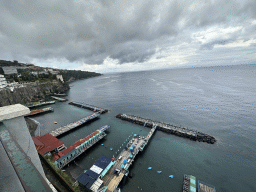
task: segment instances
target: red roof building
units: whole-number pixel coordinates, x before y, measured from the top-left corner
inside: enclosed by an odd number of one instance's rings
[[[83,139],[81,139],[69,147],[62,151],[57,154],[61,157],[68,153],[74,149],[78,146],[85,142],[85,141],[89,139],[98,133],[99,132],[98,130],[94,132]]]
[[[54,150],[57,150],[55,151],[59,152],[59,150],[65,148],[65,147],[64,143],[55,137],[48,133],[48,134],[38,137],[32,137],[33,140],[37,150],[40,154],[45,155],[45,154]]]

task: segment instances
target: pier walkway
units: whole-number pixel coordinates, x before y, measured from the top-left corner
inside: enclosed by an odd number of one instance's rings
[[[83,103],[77,102],[69,102],[70,105],[72,105],[83,108],[96,112],[99,112],[101,114],[108,112],[108,109],[104,109],[91,105]]]
[[[54,104],[55,104],[55,101],[48,101],[44,102],[37,102],[30,104],[27,105],[28,108],[31,108],[45,105]]]
[[[104,185],[108,187],[106,191],[109,192],[113,192],[118,186],[121,181],[122,181],[123,177],[129,173],[128,169],[132,164],[137,154],[141,151],[142,151],[141,148],[144,148],[154,133],[157,127],[153,125],[153,127],[150,131],[147,136],[143,137],[136,135],[133,139],[128,142],[126,146],[117,158],[116,162],[113,166],[108,172],[102,179],[104,183]],[[118,175],[113,173],[117,169],[121,170],[120,174]],[[128,163],[124,163],[124,160],[128,161],[126,162]]]
[[[216,141],[216,139],[212,136],[209,135],[195,130],[182,127],[164,123],[155,121],[148,119],[131,115],[125,114],[119,114],[115,117],[126,121],[128,121],[137,124],[147,127],[151,128],[154,125],[156,125],[156,128],[159,130],[182,137],[188,138],[195,141],[200,141],[209,143],[214,144]]]
[[[100,114],[98,113],[93,113],[93,114],[83,118],[75,122],[69,124],[65,126],[61,126],[61,127],[55,130],[50,133],[52,136],[57,137],[69,131],[74,129],[79,126],[88,122],[100,116]]]

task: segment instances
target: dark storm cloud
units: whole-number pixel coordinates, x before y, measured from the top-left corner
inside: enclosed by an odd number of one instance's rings
[[[201,45],[200,49],[202,49],[200,50],[206,49],[210,50],[213,49],[214,45],[224,45],[228,43],[233,42],[231,39],[221,39],[223,40],[218,39],[220,40],[215,40]]]
[[[164,1],[155,0],[149,1],[132,0],[128,1],[98,0],[93,1],[77,0],[46,0],[42,1],[36,0],[0,0],[0,55],[1,59],[16,59],[26,61],[33,59],[50,59],[52,58],[61,59],[65,58],[71,62],[76,61],[82,61],[88,64],[102,64],[105,58],[109,57],[118,60],[120,64],[124,63],[135,62],[142,63],[146,61],[156,53],[156,48],[164,49],[173,43],[168,41],[171,37],[177,42],[183,43],[187,39],[191,40],[191,33],[202,30],[206,27],[222,25],[223,26],[230,26],[243,25],[246,20],[256,18],[256,1],[251,0],[247,1],[214,0],[194,1],[190,0]],[[239,34],[228,38],[213,39],[212,41],[201,44],[199,48],[204,49],[212,49],[215,44],[232,42],[239,38]],[[245,35],[250,39],[254,30],[247,24],[247,30],[240,33]]]
[[[149,57],[155,53],[155,49],[149,50],[151,49],[147,49],[143,50],[144,47],[147,47],[145,46],[141,46],[135,45],[137,46],[126,46],[121,49],[115,51],[110,57],[114,59],[118,59],[120,63],[137,62],[141,63],[142,62],[146,61]]]
[[[235,42],[239,37],[241,33],[242,30],[238,30],[230,34],[223,37],[224,36],[219,36],[215,38],[211,38],[213,39],[208,42],[204,43],[202,43],[202,45],[200,46],[200,50],[204,49],[208,49],[209,50],[213,49],[215,45],[225,45],[229,43]]]

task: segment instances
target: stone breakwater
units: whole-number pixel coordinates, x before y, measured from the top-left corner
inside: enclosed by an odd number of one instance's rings
[[[151,128],[154,126],[156,126],[157,130],[160,130],[167,133],[172,134],[177,136],[187,138],[196,141],[202,142],[206,142],[212,144],[213,144],[217,141],[216,140],[214,137],[204,133],[194,130],[177,126],[160,122],[155,121],[148,119],[143,118],[131,115],[123,114],[119,114],[115,117],[126,121],[127,121],[144,126],[150,128]]]

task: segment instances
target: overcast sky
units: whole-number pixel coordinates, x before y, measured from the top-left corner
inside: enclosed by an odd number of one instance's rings
[[[0,60],[17,60],[21,62],[44,66],[66,69],[77,69],[89,71],[106,72],[144,70],[185,66],[205,65],[248,64],[256,63],[256,0],[207,0],[203,1],[189,0],[166,1],[161,0],[82,0],[0,0]]]

